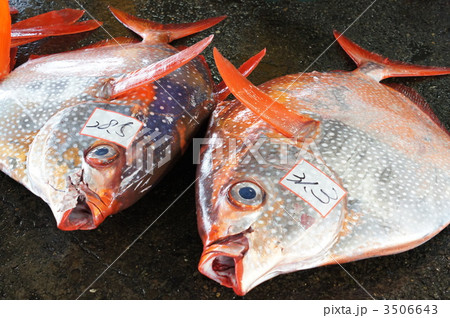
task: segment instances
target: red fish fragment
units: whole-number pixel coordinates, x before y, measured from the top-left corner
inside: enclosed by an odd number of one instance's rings
[[[19,13],[18,9],[12,6],[9,7],[10,13],[12,15]]]
[[[63,9],[61,10],[48,12],[16,23],[11,26],[11,35],[12,39],[11,43],[11,47],[15,47],[21,45],[41,39],[50,36],[55,36],[79,33],[94,30],[103,24],[101,22],[94,20],[90,20],[81,22],[77,22],[85,12],[83,10],[67,9]]]

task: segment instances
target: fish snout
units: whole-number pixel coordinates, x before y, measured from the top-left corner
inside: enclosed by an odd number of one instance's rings
[[[95,209],[96,208],[92,209],[90,204],[85,201],[87,200],[79,200],[75,208],[70,209],[65,212],[58,226],[59,229],[67,231],[78,230],[88,230],[93,229],[103,222],[104,218],[103,214]]]
[[[97,228],[102,223],[106,217],[119,211],[118,203],[110,193],[106,193],[98,194],[90,189],[87,185],[81,183],[79,186],[80,193],[78,197],[76,206],[65,211],[61,220],[58,225],[59,229],[68,231],[75,230],[89,230]]]
[[[242,260],[247,252],[249,247],[249,243],[248,240],[243,233],[221,239],[204,248],[199,264],[199,271],[204,275],[226,287],[233,288],[236,294],[243,295],[247,292],[242,285],[242,277],[243,273]]]

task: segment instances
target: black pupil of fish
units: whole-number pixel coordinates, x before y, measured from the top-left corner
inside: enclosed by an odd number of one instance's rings
[[[249,187],[244,187],[240,189],[239,190],[239,195],[243,198],[248,200],[253,199],[256,197],[256,192],[253,188]]]
[[[100,148],[95,151],[95,155],[100,156],[104,156],[104,155],[108,154],[109,150],[106,148]]]

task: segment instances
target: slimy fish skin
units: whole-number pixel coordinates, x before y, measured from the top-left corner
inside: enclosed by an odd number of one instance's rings
[[[283,76],[256,87],[237,73],[233,65],[216,50],[214,54],[219,73],[237,100],[220,103],[213,114],[207,135],[212,142],[202,148],[197,187],[197,212],[199,232],[204,245],[199,267],[203,274],[242,295],[263,282],[280,274],[326,265],[397,253],[416,247],[434,236],[447,226],[450,220],[450,137],[419,95],[407,87],[379,83],[383,79],[391,77],[444,75],[450,73],[450,68],[418,66],[392,61],[363,49],[335,31],[336,39],[359,67],[351,72],[309,73]],[[328,205],[329,210],[320,212],[320,204]]]
[[[31,59],[8,74],[9,62],[6,49],[1,59],[3,73],[0,82],[0,150],[0,169],[47,202],[52,210],[59,228],[63,230],[92,229],[98,226],[106,217],[131,205],[146,193],[170,167],[173,160],[182,153],[201,121],[207,117],[215,104],[214,85],[209,70],[200,54],[212,40],[211,36],[184,50],[178,50],[168,44],[172,40],[207,29],[225,18],[213,18],[193,23],[164,25],[134,17],[111,7],[114,15],[124,24],[142,37],[144,41],[122,38],[105,41],[79,50]],[[60,27],[66,29],[80,17],[80,10],[67,9],[30,21],[35,24],[49,22],[48,35],[55,35]],[[82,131],[96,110],[111,116],[90,124],[91,130],[102,129],[115,137],[108,138]],[[22,24],[1,35],[6,43],[27,39],[24,35],[26,25]],[[116,142],[118,137],[125,137],[134,123],[141,123],[142,127],[128,145]],[[6,0],[2,1],[2,14],[10,15]],[[157,165],[169,154],[169,163]],[[33,40],[43,37],[35,33]],[[5,19],[2,24],[11,23]]]

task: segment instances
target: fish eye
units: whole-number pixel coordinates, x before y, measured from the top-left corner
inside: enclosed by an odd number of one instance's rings
[[[105,166],[113,162],[118,156],[118,152],[114,146],[102,144],[104,145],[99,145],[92,148],[88,150],[85,156],[87,163],[92,166]]]
[[[264,197],[264,192],[262,188],[258,185],[252,182],[247,181],[243,181],[234,184],[230,187],[228,197],[230,201],[236,205],[243,207],[247,207],[254,208],[259,207],[263,203]]]

